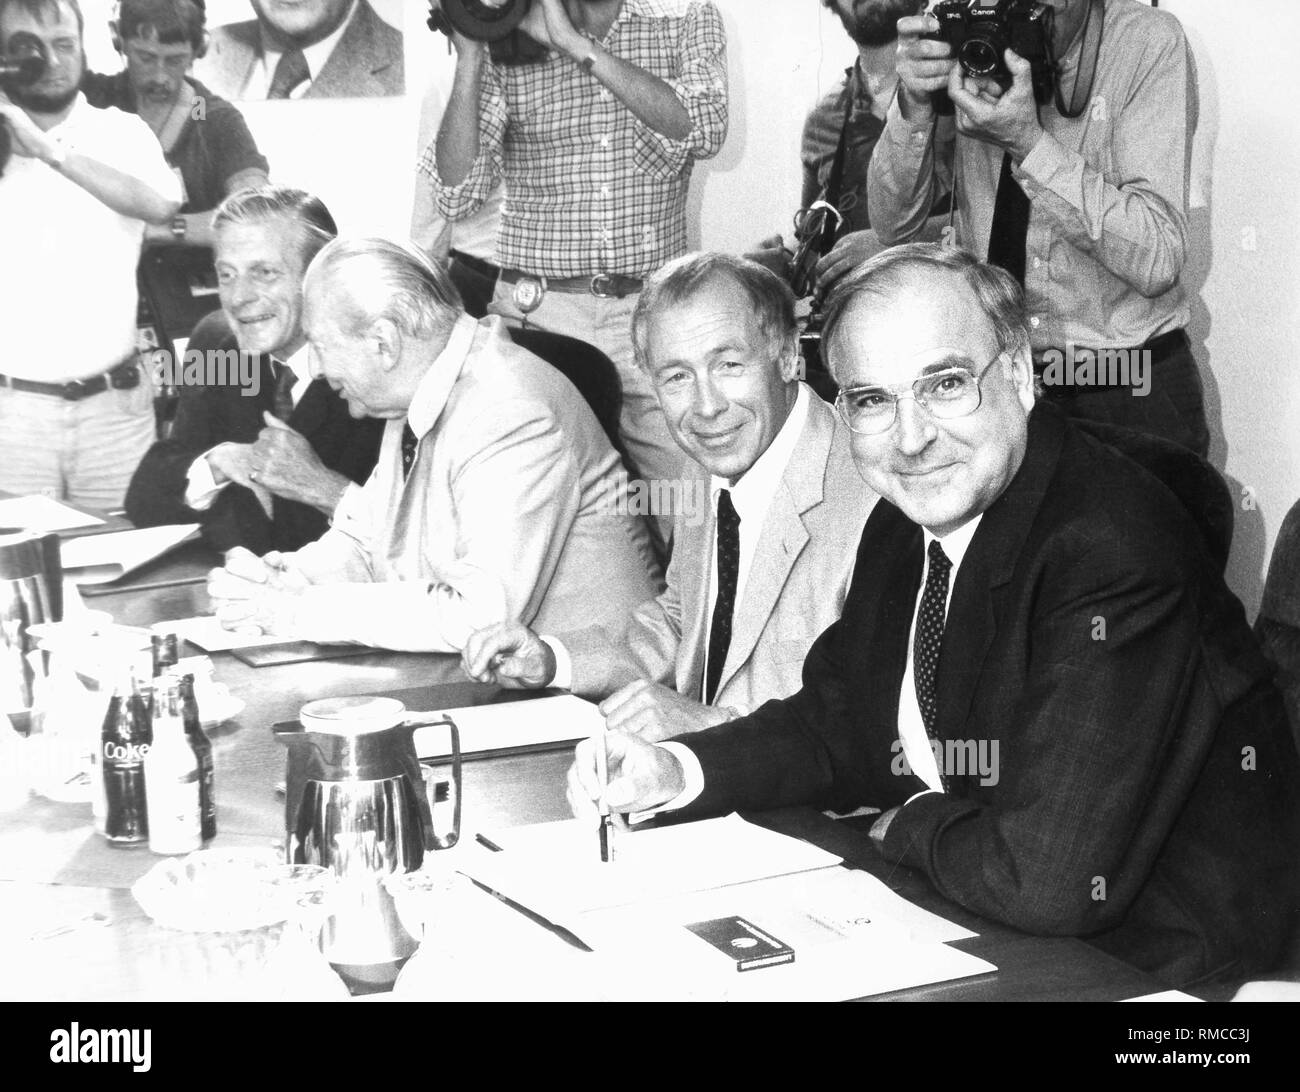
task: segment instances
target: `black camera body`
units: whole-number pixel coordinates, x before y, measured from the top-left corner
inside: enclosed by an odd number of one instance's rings
[[[8,95],[39,83],[45,73],[48,63],[48,56],[43,42],[33,34],[26,32],[17,32],[11,35],[5,54],[0,55],[0,88]],[[11,155],[11,135],[7,124],[0,120],[0,175],[2,175]]]
[[[1026,0],[942,0],[930,12],[939,22],[939,30],[924,37],[949,43],[966,76],[992,78],[1005,90],[1014,82],[1004,60],[1004,51],[1010,49],[1030,63],[1035,100],[1041,104],[1050,101],[1055,85],[1056,65],[1052,44],[1054,10],[1045,4]]]

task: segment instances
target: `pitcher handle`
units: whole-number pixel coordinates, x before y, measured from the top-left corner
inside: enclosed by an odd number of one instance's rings
[[[459,730],[453,719],[447,715],[433,720],[410,723],[412,728],[445,725],[449,728],[452,747],[450,792],[452,796],[452,828],[445,838],[439,835],[433,819],[438,810],[436,792],[440,779],[430,778],[425,780],[424,787],[430,815],[430,834],[433,842],[432,849],[448,849],[457,844],[460,836],[462,805],[462,760]]]

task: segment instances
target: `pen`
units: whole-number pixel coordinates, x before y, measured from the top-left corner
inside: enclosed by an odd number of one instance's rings
[[[597,774],[600,788],[600,794],[598,802],[600,811],[599,838],[600,860],[605,863],[613,861],[612,819],[606,796],[608,781],[608,766],[607,731],[603,726],[595,746]]]

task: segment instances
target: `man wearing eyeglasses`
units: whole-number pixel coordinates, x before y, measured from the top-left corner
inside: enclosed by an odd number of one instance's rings
[[[742,719],[656,746],[611,734],[609,804],[619,812],[668,807],[688,816],[800,804],[844,810],[879,807],[869,834],[887,860],[921,869],[944,896],[981,915],[1033,933],[1079,936],[1174,985],[1235,978],[1272,965],[1300,900],[1298,762],[1272,676],[1206,547],[1204,531],[1160,479],[1036,401],[1023,298],[1011,277],[959,250],[917,244],[882,253],[837,289],[827,306],[826,344],[859,470],[883,498],[867,521],[845,610],[808,653],[802,691]],[[583,745],[570,775],[570,801],[582,811],[597,794],[591,749]]]

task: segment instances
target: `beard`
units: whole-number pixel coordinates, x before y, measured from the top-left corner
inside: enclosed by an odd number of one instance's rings
[[[71,104],[79,93],[79,86],[75,84],[68,89],[57,92],[40,92],[31,89],[7,86],[3,89],[14,104],[28,111],[39,114],[55,114],[61,112]]]
[[[845,30],[857,45],[864,47],[878,47],[886,45],[897,38],[897,23],[899,19],[916,14],[923,5],[922,0],[858,0],[851,15],[840,14],[840,19]]]

